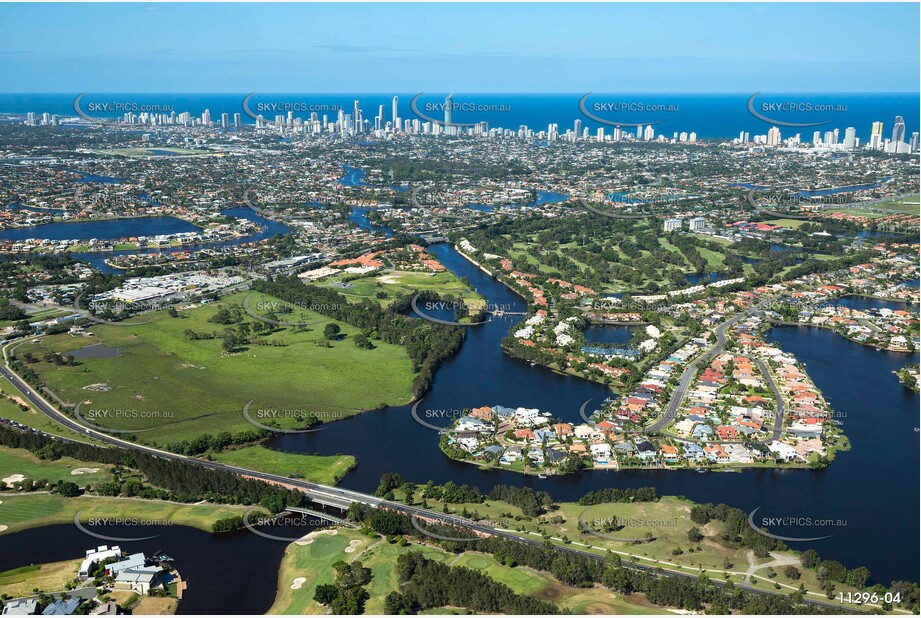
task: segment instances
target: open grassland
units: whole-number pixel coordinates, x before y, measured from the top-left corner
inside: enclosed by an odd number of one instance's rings
[[[766,223],[783,227],[791,229],[799,229],[804,224],[808,222],[807,220],[795,219],[791,219],[781,218],[779,219],[767,220],[763,222]]]
[[[56,335],[18,346],[16,353],[21,358],[30,353],[37,361],[28,364],[63,401],[73,404],[80,402],[84,417],[89,410],[121,410],[121,414],[94,418],[94,424],[120,430],[149,430],[137,433],[139,440],[160,445],[204,434],[254,429],[243,416],[243,407],[251,402],[252,409],[293,410],[299,414],[313,413],[323,420],[335,420],[387,404],[398,405],[410,402],[413,373],[410,359],[402,346],[375,341],[373,350],[359,349],[352,340],[359,330],[340,322],[341,336],[324,348],[324,327],[331,319],[305,309],[285,316],[280,320],[311,324],[301,327],[284,327],[265,337],[282,345],[247,345],[232,354],[223,352],[220,334],[227,326],[209,321],[221,307],[241,306],[246,294],[235,294],[219,302],[182,310],[176,318],[164,311],[152,312],[118,325],[94,325],[92,337]],[[58,365],[43,359],[50,352],[66,354],[97,343],[119,351],[118,356],[106,358],[80,357],[74,366]],[[281,303],[266,296],[254,293],[246,300],[248,308],[259,308],[261,303]],[[219,335],[210,339],[191,339],[186,332]],[[291,415],[282,414],[279,423],[283,428]],[[244,313],[244,323],[256,322]]]
[[[251,507],[209,504],[183,504],[145,499],[84,496],[70,498],[44,493],[20,494],[1,493],[0,498],[0,526],[4,535],[30,528],[57,524],[72,523],[77,512],[80,520],[115,518],[133,518],[149,522],[168,522],[172,525],[186,525],[209,531],[213,522],[219,519],[235,516],[241,516]]]
[[[0,377],[0,418],[5,418],[42,431],[49,434],[87,443],[98,443],[88,435],[79,433],[62,426],[36,410],[28,402],[16,388],[5,378]],[[27,409],[23,410],[19,404],[25,405]]]
[[[88,463],[65,457],[54,461],[41,460],[25,450],[0,447],[0,480],[16,475],[22,475],[31,480],[45,479],[51,483],[55,483],[60,480],[71,481],[81,486],[107,481],[111,479],[110,466],[96,463]]]
[[[418,292],[430,291],[461,298],[470,302],[474,308],[477,302],[485,305],[485,300],[449,271],[437,273],[392,270],[389,270],[350,280],[347,276],[340,276],[324,279],[321,284],[325,287],[331,287],[348,298],[352,302],[359,302],[363,300],[371,300],[385,306],[398,297]]]
[[[541,598],[577,613],[608,614],[655,614],[661,611],[643,600],[641,596],[626,597],[601,588],[579,589],[561,584],[548,574],[521,567],[514,568],[500,565],[489,555],[470,553],[455,555],[436,547],[414,543],[403,546],[372,538],[353,530],[338,529],[335,535],[318,533],[308,540],[294,543],[287,549],[280,568],[276,600],[268,614],[326,614],[328,609],[312,600],[317,585],[332,582],[332,564],[340,560],[346,561],[359,560],[372,571],[372,579],[366,588],[370,597],[365,606],[365,614],[383,614],[386,595],[398,589],[398,577],[394,567],[399,556],[412,551],[420,552],[428,558],[453,566],[462,566],[480,571],[509,587],[517,593]],[[426,614],[466,613],[457,608],[427,609]],[[351,543],[355,548],[351,553],[344,552]]]
[[[7,595],[13,597],[33,596],[33,588],[47,592],[63,591],[66,584],[75,578],[81,563],[81,559],[75,559],[51,563],[27,566],[0,573],[0,595]]]
[[[326,456],[288,453],[272,450],[260,445],[231,449],[213,454],[214,459],[226,464],[267,473],[309,480],[313,482],[331,485],[338,483],[357,463],[352,455]]]

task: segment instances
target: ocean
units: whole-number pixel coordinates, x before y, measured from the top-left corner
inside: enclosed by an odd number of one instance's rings
[[[749,111],[749,99],[754,93],[722,94],[685,94],[593,93],[584,101],[584,109],[591,115],[609,122],[622,124],[625,131],[636,132],[629,124],[652,124],[655,133],[671,138],[675,132],[695,132],[699,139],[721,139],[737,137],[742,130],[754,135],[766,134],[772,123],[758,118]],[[919,127],[919,94],[903,93],[758,94],[752,105],[757,113],[774,121],[797,123],[825,123],[817,126],[799,127],[780,126],[783,138],[800,133],[803,140],[811,141],[813,131],[839,130],[839,141],[843,141],[846,127],[854,127],[862,144],[868,142],[873,121],[883,121],[883,138],[891,138],[896,115],[904,117],[906,142]],[[576,120],[593,135],[600,126],[610,135],[614,126],[594,120],[580,110],[580,101],[586,93],[510,94],[493,93],[477,94],[454,93],[453,123],[488,122],[490,127],[517,129],[523,124],[534,130],[546,130],[551,123],[557,123],[560,134],[575,126]],[[292,109],[295,118],[309,118],[311,112],[334,121],[340,108],[351,115],[356,99],[371,127],[382,105],[384,122],[392,121],[392,98],[398,96],[398,114],[402,120],[431,118],[444,121],[445,93],[424,93],[418,97],[414,112],[410,103],[418,93],[288,94],[254,93],[248,102],[249,110],[271,119]],[[214,122],[219,124],[222,112],[228,114],[232,123],[234,113],[241,113],[245,125],[256,122],[243,109],[244,94],[176,94],[86,93],[80,101],[80,108],[94,117],[119,117],[127,110],[187,111],[198,118],[208,109]],[[24,114],[30,112],[74,116],[74,100],[79,93],[0,94],[0,113]]]

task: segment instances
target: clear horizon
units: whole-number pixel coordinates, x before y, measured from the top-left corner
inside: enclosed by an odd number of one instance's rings
[[[550,92],[709,93],[773,92],[912,93],[919,92],[919,5],[907,3],[585,4],[292,4],[9,4],[0,5],[4,36],[0,43],[0,69],[5,93],[125,92],[144,93],[231,93],[242,91],[305,93],[442,91],[533,94]],[[863,45],[836,44],[856,39]]]

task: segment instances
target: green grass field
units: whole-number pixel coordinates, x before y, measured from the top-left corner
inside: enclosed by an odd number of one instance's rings
[[[409,271],[390,270],[347,281],[347,288],[335,284],[342,282],[343,276],[332,277],[323,280],[321,284],[325,287],[331,287],[348,298],[351,302],[359,302],[366,299],[374,301],[386,306],[398,297],[415,292],[430,291],[462,298],[468,301],[478,301],[485,304],[485,300],[462,282],[451,272],[430,273]],[[378,298],[379,292],[386,295]]]
[[[71,481],[81,486],[107,481],[111,478],[110,467],[103,464],[82,462],[65,457],[54,461],[47,461],[39,459],[25,450],[0,447],[0,480],[16,475],[22,475],[32,480],[45,479],[52,483],[62,480]]]
[[[386,595],[398,589],[398,579],[394,566],[399,556],[412,551],[422,552],[427,558],[455,566],[462,566],[481,571],[520,594],[532,596],[555,603],[576,613],[621,614],[653,614],[662,612],[638,596],[627,598],[602,588],[578,589],[561,584],[548,574],[521,567],[513,568],[500,565],[489,555],[471,553],[454,555],[435,547],[414,543],[404,546],[388,543],[381,539],[372,539],[354,530],[338,529],[335,535],[316,534],[308,544],[295,543],[288,546],[279,571],[279,581],[276,600],[268,614],[326,614],[327,609],[312,600],[316,587],[321,584],[332,582],[332,564],[339,560],[359,560],[372,571],[372,579],[366,588],[370,596],[365,606],[365,614],[383,614]],[[437,608],[423,612],[427,614],[445,614],[456,613],[447,608],[441,609]],[[350,544],[358,546],[349,554],[345,551]]]
[[[357,462],[352,455],[326,456],[279,452],[260,445],[232,449],[214,454],[214,459],[220,462],[253,470],[295,478],[302,478],[313,482],[331,485],[338,483]]]
[[[809,222],[805,220],[791,219],[782,218],[778,219],[768,220],[764,222],[766,223],[776,225],[791,229],[799,229],[803,224]]]
[[[0,497],[0,532],[8,534],[31,528],[56,524],[72,523],[75,515],[80,512],[80,521],[117,517],[124,518],[136,518],[143,521],[160,522],[168,521],[175,525],[186,525],[209,531],[213,522],[219,519],[245,513],[251,507],[208,504],[184,504],[135,498],[118,498],[85,496],[69,498],[44,493],[18,494],[2,493]]]
[[[410,402],[413,373],[405,348],[375,340],[375,350],[360,349],[350,340],[359,330],[340,322],[342,336],[328,348],[318,346],[329,318],[305,310],[287,317],[286,321],[311,322],[303,333],[289,327],[266,337],[283,342],[282,347],[251,345],[233,354],[222,353],[221,338],[190,340],[184,332],[220,333],[226,326],[208,321],[222,305],[241,305],[245,294],[237,294],[216,303],[181,311],[179,318],[172,318],[164,311],[147,314],[132,321],[145,323],[126,326],[94,325],[92,337],[49,336],[37,343],[27,342],[16,349],[20,358],[29,351],[40,359],[48,352],[68,353],[96,343],[120,350],[120,355],[112,358],[82,358],[73,368],[42,361],[29,365],[64,402],[82,402],[81,411],[96,411],[95,424],[121,430],[150,429],[136,435],[143,441],[159,445],[203,434],[253,429],[243,416],[243,408],[251,401],[251,409],[283,410],[278,424],[285,426],[287,411],[314,413],[325,421],[336,420],[387,404],[398,405]],[[268,297],[256,294],[246,302],[250,308]],[[124,411],[100,419],[99,410]],[[86,389],[92,385],[104,385],[102,390]]]
[[[4,378],[0,377],[0,418],[6,418],[40,430],[50,434],[88,443],[97,443],[93,439],[86,435],[74,431],[60,425],[34,409],[21,394],[9,381]],[[21,402],[29,408],[25,411],[17,404]],[[14,401],[9,400],[11,396]]]

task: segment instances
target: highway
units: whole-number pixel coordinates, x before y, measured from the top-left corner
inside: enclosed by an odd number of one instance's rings
[[[8,367],[7,346],[3,350],[5,365],[0,367],[0,373],[14,385],[28,400],[37,409],[54,421],[76,432],[87,435],[98,441],[115,447],[144,452],[166,459],[180,461],[216,470],[228,471],[244,476],[297,489],[312,501],[341,508],[355,501],[377,508],[384,508],[435,521],[447,521],[456,526],[462,525],[469,530],[485,535],[501,537],[534,545],[545,546],[545,541],[523,537],[516,533],[492,526],[426,509],[381,499],[368,494],[316,483],[251,470],[173,453],[130,442],[83,426],[56,409],[36,391]],[[698,574],[662,569],[661,567],[632,563],[624,559],[622,566],[637,570],[660,574],[697,580]],[[554,549],[602,560],[605,556],[568,546],[553,545]],[[717,327],[717,344],[710,353],[725,344],[725,330],[734,323],[732,319]],[[762,589],[741,583],[734,583],[736,587],[744,589],[752,593],[787,596],[783,593]],[[840,605],[806,598],[806,603],[833,609],[837,612],[850,611]],[[714,585],[723,586],[727,583],[713,578]]]

